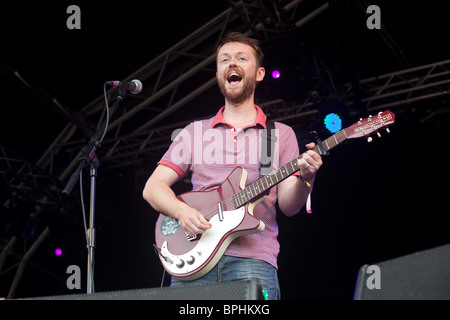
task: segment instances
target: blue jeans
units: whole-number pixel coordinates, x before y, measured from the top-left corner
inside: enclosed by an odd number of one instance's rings
[[[213,269],[208,273],[202,277],[192,281],[183,281],[172,277],[172,281],[171,286],[176,286],[218,283],[224,282],[249,280],[253,278],[258,278],[262,285],[262,289],[267,291],[269,301],[270,300],[280,300],[280,290],[277,273],[277,269],[268,263],[260,260],[223,255],[222,257]]]

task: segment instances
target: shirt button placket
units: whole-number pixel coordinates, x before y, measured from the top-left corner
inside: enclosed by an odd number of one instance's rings
[[[231,134],[232,140],[235,144],[237,142],[236,135],[237,135],[236,130],[235,128],[231,128]]]

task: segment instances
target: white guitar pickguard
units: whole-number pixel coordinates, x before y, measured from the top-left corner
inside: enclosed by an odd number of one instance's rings
[[[223,211],[224,220],[220,221],[218,214],[212,217],[209,221],[213,226],[202,235],[196,246],[190,251],[182,255],[174,255],[167,249],[167,241],[164,242],[161,248],[161,256],[168,258],[173,262],[168,262],[161,258],[161,260],[165,267],[172,275],[182,277],[179,279],[183,280],[183,275],[187,274],[203,266],[204,263],[208,260],[215,250],[225,234],[239,225],[245,217],[245,207],[239,207],[241,208],[231,211]],[[220,250],[208,264],[208,265],[194,275],[184,280],[192,280],[200,277],[210,271],[220,258],[221,257]],[[222,246],[222,251],[224,251],[227,246],[235,237],[229,237]],[[188,264],[187,262],[191,257],[195,259],[192,264]],[[182,261],[183,263],[182,267],[178,267],[176,263]]]

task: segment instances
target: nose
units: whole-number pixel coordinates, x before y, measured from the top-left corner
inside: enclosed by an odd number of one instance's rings
[[[230,58],[229,66],[236,66],[237,65],[236,61],[237,61],[235,57],[231,57],[233,58]]]

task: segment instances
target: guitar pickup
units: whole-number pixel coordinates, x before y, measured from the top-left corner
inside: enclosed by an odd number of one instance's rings
[[[218,217],[220,222],[224,220],[224,218],[222,204],[221,202],[218,202]]]

